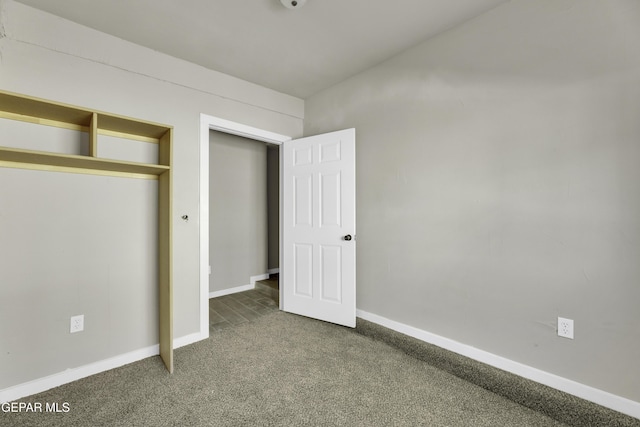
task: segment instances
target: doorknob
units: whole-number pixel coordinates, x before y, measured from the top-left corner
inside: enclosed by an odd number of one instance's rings
[[[352,240],[352,236],[349,234],[346,235],[342,238],[346,241],[350,241]]]

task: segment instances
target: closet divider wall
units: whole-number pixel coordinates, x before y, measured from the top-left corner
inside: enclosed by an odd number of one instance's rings
[[[114,176],[126,178],[158,179],[158,255],[159,335],[160,355],[169,372],[173,372],[172,253],[172,140],[173,127],[168,126],[26,96],[0,90],[0,118],[16,120],[42,125],[64,128],[88,133],[89,139],[88,155],[63,154],[45,151],[29,150],[5,147],[0,138],[0,167],[6,167]],[[98,135],[104,135],[131,140],[158,144],[158,162],[153,164],[100,158],[98,154]]]

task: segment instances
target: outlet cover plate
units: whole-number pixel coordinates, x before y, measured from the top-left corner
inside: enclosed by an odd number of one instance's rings
[[[558,317],[558,336],[567,338],[574,339],[574,320],[565,318]]]
[[[75,316],[72,316],[70,320],[70,333],[74,333],[83,331],[84,329],[84,315],[79,315]]]

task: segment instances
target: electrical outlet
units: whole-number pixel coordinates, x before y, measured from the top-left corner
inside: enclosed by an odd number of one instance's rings
[[[70,320],[70,333],[74,333],[83,331],[84,329],[84,315],[79,315],[75,316],[72,316]]]
[[[574,320],[570,319],[558,317],[558,336],[567,338],[574,339]]]

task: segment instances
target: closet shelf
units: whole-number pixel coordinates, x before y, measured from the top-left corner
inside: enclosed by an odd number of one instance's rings
[[[94,113],[97,117],[97,131],[101,134],[120,136],[126,138],[157,143],[167,132],[169,126],[89,109],[83,109],[73,106],[4,91],[0,91],[0,117],[40,124],[84,131],[89,131]]]
[[[0,161],[25,164],[43,165],[57,167],[107,171],[121,173],[145,174],[150,175],[159,175],[170,170],[170,166],[130,162],[100,158],[78,155],[60,154],[42,151],[28,150],[0,147]]]

